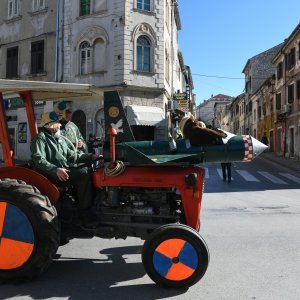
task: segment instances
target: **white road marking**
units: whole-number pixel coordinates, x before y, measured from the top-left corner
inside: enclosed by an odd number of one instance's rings
[[[247,181],[252,182],[260,182],[260,180],[255,177],[248,172],[249,171],[243,170],[236,170],[237,173],[241,176]]]
[[[258,171],[258,173],[266,178],[272,182],[278,184],[288,184],[288,183],[273,175],[267,172],[262,171]]]
[[[210,176],[209,175],[209,169],[206,167],[204,167],[205,171],[205,177],[207,180]]]
[[[300,184],[300,178],[288,173],[278,173],[282,176],[288,178],[288,179],[297,183]]]

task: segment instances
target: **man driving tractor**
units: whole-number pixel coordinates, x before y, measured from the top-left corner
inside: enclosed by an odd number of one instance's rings
[[[42,129],[36,137],[31,141],[31,148],[32,158],[34,166],[38,171],[46,176],[60,185],[67,186],[73,185],[76,187],[76,191],[78,202],[78,206],[80,210],[80,217],[81,225],[85,227],[93,227],[97,225],[96,217],[91,210],[92,204],[92,187],[89,168],[86,166],[78,168],[78,163],[91,164],[93,160],[101,158],[99,155],[80,153],[76,153],[67,146],[67,142],[60,134],[61,125],[59,116],[54,112],[45,112],[42,116],[41,125]]]

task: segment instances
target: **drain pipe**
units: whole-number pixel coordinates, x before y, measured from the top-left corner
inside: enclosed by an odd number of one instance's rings
[[[63,82],[64,78],[64,46],[64,42],[65,38],[64,35],[65,15],[65,0],[62,0],[62,17],[61,15],[62,20],[61,29],[62,38],[61,47],[61,69],[60,82]]]
[[[59,56],[59,28],[60,10],[60,0],[57,0],[56,3],[56,45],[55,60],[56,58],[55,65],[55,82],[58,82],[58,74]]]

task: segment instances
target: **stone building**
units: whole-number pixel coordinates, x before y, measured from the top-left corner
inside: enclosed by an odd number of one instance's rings
[[[226,124],[228,120],[229,109],[231,110],[232,122],[233,126],[232,131],[237,134],[250,134],[261,141],[263,134],[267,136],[269,144],[269,150],[273,151],[282,156],[300,159],[300,22],[287,39],[282,43],[251,58],[247,62],[243,72],[245,74],[246,84],[245,94],[238,96],[233,102],[231,106],[228,106],[218,115],[222,118],[220,122]]]
[[[220,126],[219,121],[217,118],[217,112],[221,110],[221,106],[222,107],[232,102],[233,98],[233,97],[221,94],[219,94],[215,96],[212,95],[210,99],[204,101],[204,102],[197,106],[196,111],[196,118],[204,122],[208,125],[210,125],[214,127],[216,127]]]
[[[0,14],[0,77],[17,79],[83,83],[93,84],[106,90],[117,90],[129,117],[129,122],[138,139],[159,139],[166,138],[168,130],[171,126],[169,104],[177,91],[192,95],[193,84],[190,69],[184,64],[178,43],[178,31],[181,27],[178,3],[174,0],[117,0],[113,1],[105,0],[59,0],[55,1],[43,0],[22,1],[18,0],[3,0],[4,4]],[[73,111],[73,120],[80,128],[85,137],[90,133],[103,138],[104,132],[103,104],[93,102],[69,103]],[[11,98],[6,100],[10,131],[14,136],[16,148],[16,158],[27,159],[30,155],[27,150],[30,139],[27,131],[27,139],[20,143],[17,138],[19,131],[19,123],[25,123],[24,109],[18,95],[11,95]],[[52,108],[53,103],[39,103],[36,107],[36,116],[38,121],[42,112]],[[149,114],[140,114],[141,110],[147,110]],[[155,115],[156,124],[151,119]]]
[[[275,94],[274,99],[274,107],[276,112],[275,117],[275,123],[276,127],[274,133],[274,139],[275,143],[274,147],[274,151],[284,156],[293,157],[300,159],[300,22],[298,25],[284,43],[272,61],[272,62],[276,67]]]
[[[8,0],[2,0],[0,14],[0,78],[30,80],[56,81],[56,72],[57,44],[58,46],[56,20],[57,16],[56,1],[46,1],[42,0],[30,1]],[[21,159],[28,159],[30,156],[29,150],[30,138],[23,102],[18,95],[11,95],[5,101],[5,105],[9,131],[11,142],[15,151],[15,157]],[[53,103],[35,102],[35,112],[38,123],[43,110],[53,110]]]
[[[261,53],[256,55],[248,60],[242,72],[245,74],[245,108],[244,125],[244,129],[242,133],[245,134],[249,132],[253,134],[257,130],[253,126],[253,112],[254,110],[257,117],[259,112],[262,108],[262,104],[257,105],[256,99],[258,97],[257,92],[267,79],[273,75],[275,71],[275,67],[271,62],[274,57],[282,46],[282,43],[276,46]],[[258,133],[258,138],[261,138],[261,132]],[[266,127],[263,131],[270,131]],[[257,106],[257,108],[252,107]]]

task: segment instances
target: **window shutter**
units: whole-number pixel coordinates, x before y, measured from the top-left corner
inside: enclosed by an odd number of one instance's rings
[[[281,108],[281,93],[277,94],[276,95],[276,110],[280,110]]]

